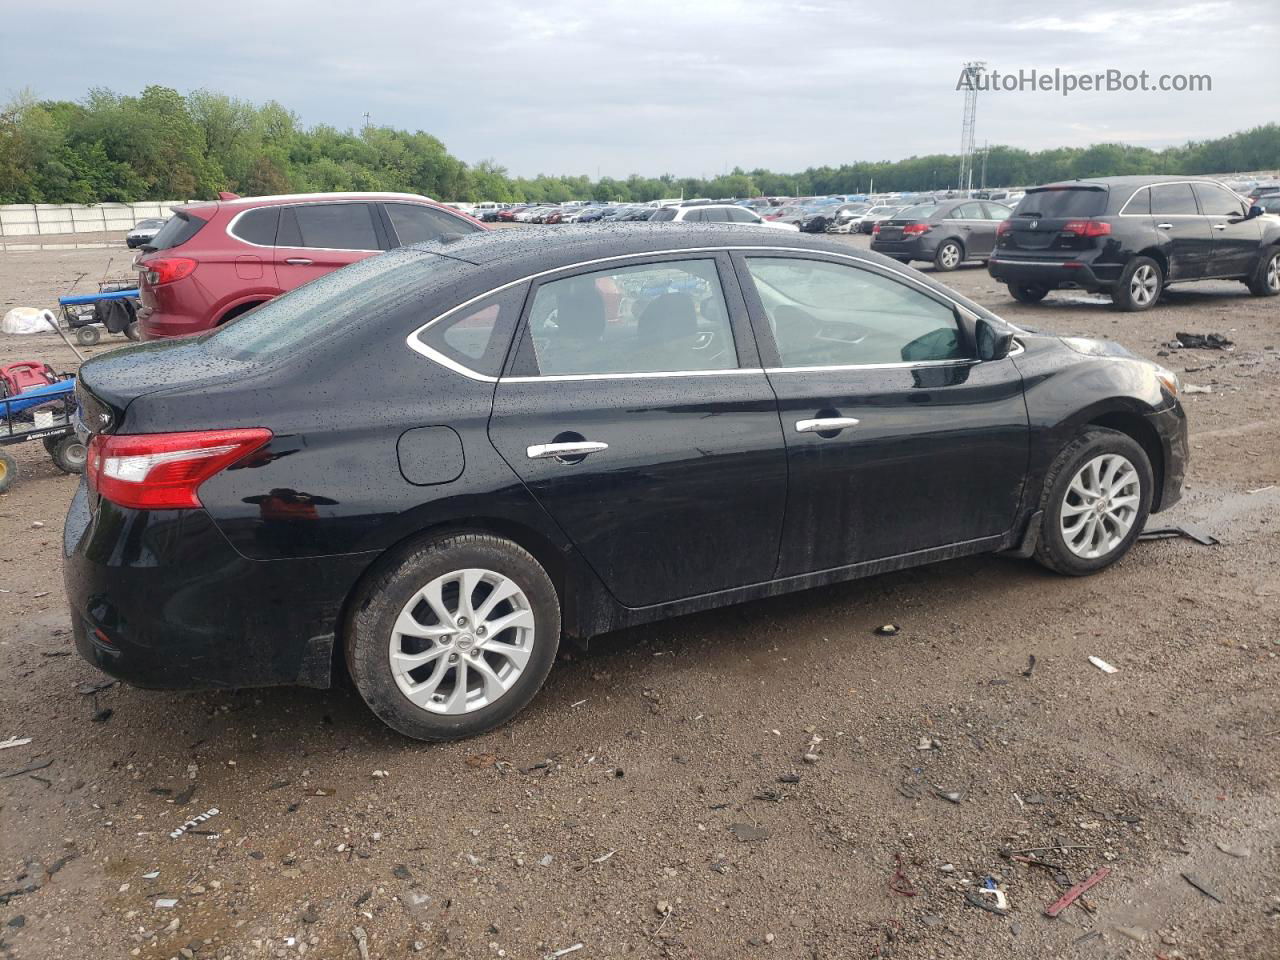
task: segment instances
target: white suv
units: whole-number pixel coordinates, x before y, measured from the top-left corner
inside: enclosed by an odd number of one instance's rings
[[[701,223],[712,222],[754,225],[793,232],[799,232],[799,227],[794,224],[773,222],[765,220],[749,208],[734,204],[694,204],[681,206],[669,206],[661,208],[649,218],[649,222],[673,221],[678,222],[696,222]]]

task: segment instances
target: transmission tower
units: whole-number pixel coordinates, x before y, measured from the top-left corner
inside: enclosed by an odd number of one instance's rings
[[[976,129],[977,87],[978,79],[985,67],[985,61],[972,61],[964,64],[962,75],[965,79],[964,87],[965,91],[958,187],[961,191],[972,189]]]

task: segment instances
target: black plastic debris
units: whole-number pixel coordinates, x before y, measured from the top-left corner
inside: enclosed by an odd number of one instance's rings
[[[1199,349],[1225,349],[1235,346],[1233,342],[1224,335],[1216,333],[1201,334],[1182,332],[1175,333],[1176,341],[1168,345],[1184,348]]]
[[[1179,526],[1151,527],[1145,528],[1139,536],[1139,540],[1146,540],[1167,539],[1184,537],[1206,546],[1218,545],[1220,541],[1194,524],[1184,524]]]

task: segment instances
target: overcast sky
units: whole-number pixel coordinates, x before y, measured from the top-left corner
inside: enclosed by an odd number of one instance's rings
[[[1280,119],[1280,18],[1276,0],[1168,1],[1084,0],[1048,5],[1019,2],[863,4],[833,0],[532,0],[360,0],[220,0],[216,3],[131,6],[102,0],[0,0],[0,32],[11,54],[0,61],[0,94],[30,88],[41,98],[79,99],[93,85],[133,94],[152,81],[186,91],[202,87],[257,102],[276,98],[308,124],[360,127],[367,111],[373,123],[429,131],[465,162],[493,158],[514,173],[709,175],[734,165],[792,171],[815,165],[959,151],[963,95],[954,89],[964,60],[986,60],[990,68],[1209,74],[1210,93],[980,93],[976,139],[1031,148],[1112,140],[1156,147],[1215,136]]]

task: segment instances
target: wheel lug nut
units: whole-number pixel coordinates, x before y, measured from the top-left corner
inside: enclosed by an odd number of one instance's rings
[[[464,617],[457,617],[457,625],[461,628],[467,626],[467,619]]]
[[[454,663],[458,662],[459,658],[456,653],[451,653],[448,658],[448,663]]]
[[[475,631],[475,635],[478,637],[485,637],[487,630],[482,626],[478,626]]]

